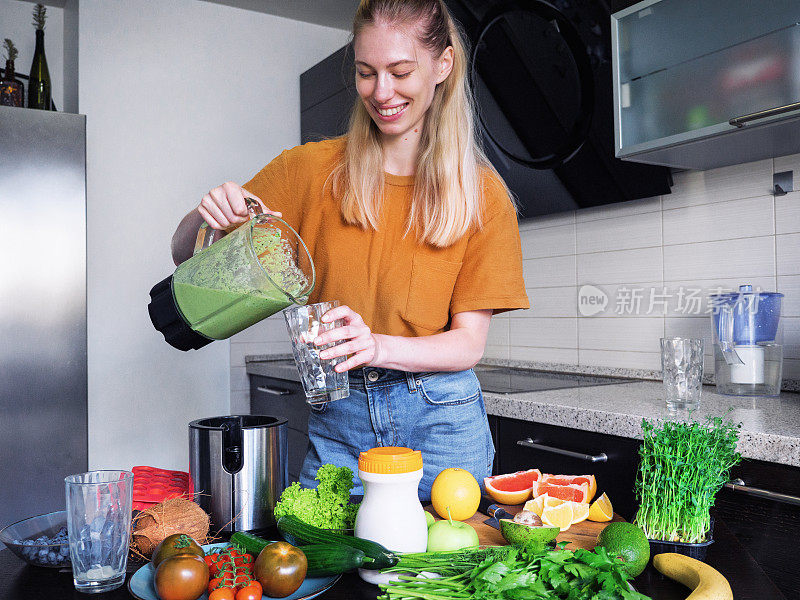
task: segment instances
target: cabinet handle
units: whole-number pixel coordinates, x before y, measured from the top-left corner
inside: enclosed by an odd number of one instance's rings
[[[747,486],[742,479],[738,478],[723,485],[733,491],[738,491],[746,494],[793,505],[800,505],[800,497],[780,493],[755,487]]]
[[[580,459],[594,463],[599,462],[606,462],[608,459],[606,453],[602,452],[596,455],[592,455],[580,453],[558,448],[535,443],[530,437],[526,439],[517,441],[517,445],[552,453]]]
[[[257,390],[268,394],[280,396],[289,395],[293,393],[291,390],[284,388],[279,388],[263,386],[258,386]]]
[[[800,101],[786,105],[772,108],[732,118],[729,120],[729,124],[741,128],[748,122],[765,118],[772,116],[794,111],[796,110],[800,110]]]

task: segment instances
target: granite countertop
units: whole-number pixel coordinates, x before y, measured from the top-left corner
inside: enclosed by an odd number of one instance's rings
[[[488,414],[633,438],[641,438],[641,419],[664,419],[677,418],[667,411],[663,398],[663,387],[660,381],[639,380],[634,382],[584,387],[504,394],[484,392],[484,400]],[[703,389],[700,408],[694,412],[694,419],[703,420],[708,416],[729,416],[733,421],[742,423],[738,448],[742,455],[749,458],[800,467],[800,393],[784,392],[778,397],[740,397],[717,394],[714,387],[706,385]],[[247,373],[289,380],[299,381],[294,363],[285,361],[291,355],[246,356]],[[685,420],[689,415],[681,410],[676,417]],[[614,372],[619,376],[631,376],[628,372]],[[516,362],[513,367],[523,368],[525,364]],[[496,360],[485,364],[499,364]]]

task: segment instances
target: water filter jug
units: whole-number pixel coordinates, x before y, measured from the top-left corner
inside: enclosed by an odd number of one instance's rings
[[[719,393],[744,396],[777,396],[780,392],[782,375],[783,345],[781,310],[783,293],[753,291],[752,285],[741,285],[738,292],[710,295],[714,341],[716,387]]]

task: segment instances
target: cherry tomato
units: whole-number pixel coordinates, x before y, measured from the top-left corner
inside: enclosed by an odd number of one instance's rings
[[[278,598],[286,597],[298,589],[304,580],[307,570],[307,560],[305,554],[297,548],[285,542],[275,542],[266,546],[259,554],[255,562],[253,569],[254,576],[262,586],[263,591],[266,595]]]
[[[212,591],[209,596],[209,600],[235,600],[235,593],[234,589],[230,588],[219,588]]]
[[[161,600],[195,600],[206,591],[209,580],[208,566],[201,557],[191,554],[184,554],[167,558],[160,563],[155,573],[154,582],[157,593]]]
[[[261,591],[261,587],[260,585],[257,587],[251,584],[247,586],[240,589],[236,594],[235,600],[261,600],[262,596]]]

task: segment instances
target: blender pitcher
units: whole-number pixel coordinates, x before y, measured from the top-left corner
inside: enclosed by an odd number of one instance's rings
[[[768,292],[754,292],[751,285],[741,285],[738,292],[711,295],[712,325],[714,337],[715,373],[717,391],[724,394],[746,396],[777,396],[781,390],[783,347],[781,313],[782,293]]]
[[[214,340],[225,339],[293,304],[305,304],[316,280],[313,262],[306,246],[294,229],[277,217],[260,213],[260,206],[254,200],[248,199],[252,219],[215,242],[214,233],[204,222],[199,230],[193,256],[178,266],[174,274],[155,285],[150,291],[151,301],[148,308],[152,323],[170,345],[181,350],[198,349]]]

